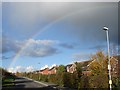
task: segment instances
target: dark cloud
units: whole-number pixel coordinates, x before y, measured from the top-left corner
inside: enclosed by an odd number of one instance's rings
[[[2,40],[3,38],[2,43],[3,48],[2,46],[2,52],[3,54],[7,52],[11,52],[15,53],[15,54],[19,51],[24,47],[26,43],[29,43],[29,45],[23,49],[21,55],[32,57],[43,57],[50,56],[56,54],[60,53],[59,52],[58,49],[53,47],[52,44],[52,43],[56,43],[54,41],[50,40],[36,40],[32,39],[21,41],[13,41],[12,39],[12,41],[7,38],[4,38],[3,36]],[[3,56],[2,58],[4,59],[8,59],[10,57]]]
[[[22,35],[33,34],[35,34],[36,31],[35,30],[39,31],[40,30],[44,27],[50,23],[55,21],[58,20],[58,22],[63,25],[61,33],[62,32],[66,33],[77,39],[80,44],[81,47],[85,47],[83,46],[95,48],[102,47],[103,43],[106,43],[106,35],[105,31],[101,30],[103,29],[103,26],[107,26],[109,29],[110,44],[111,43],[119,44],[118,43],[118,38],[120,38],[120,35],[118,35],[118,3],[116,2],[98,2],[100,3],[93,2],[89,3],[91,2],[83,3],[84,2],[71,3],[54,3],[56,2],[52,3],[53,2],[49,3],[5,3],[1,6],[3,6],[3,20],[4,18],[3,23],[7,21],[8,22],[10,22],[11,27],[11,32],[15,32],[19,33],[20,37]],[[4,40],[3,45],[3,52],[10,51],[11,51],[11,49],[16,52],[17,51],[19,51],[19,47],[15,45],[17,44],[16,43],[8,40]],[[51,47],[46,48],[46,49],[43,46],[44,50],[42,51],[47,52],[56,53],[57,51],[55,48]],[[74,45],[66,44],[61,44],[62,47],[67,48],[74,48]],[[35,49],[39,51],[37,52],[31,52],[31,54],[35,54],[34,56],[40,56],[36,54],[40,51],[42,47],[39,47],[40,49]],[[8,25],[3,25],[3,29],[6,27],[10,26]],[[34,26],[39,22],[38,26],[40,27]],[[100,44],[98,47],[95,43]],[[45,56],[44,53],[43,55],[39,55],[41,56]],[[46,54],[50,55],[52,54],[48,53]],[[8,11],[11,10],[11,12]],[[21,28],[21,30],[18,29]],[[7,44],[8,42],[9,44],[9,45]],[[54,25],[57,25],[58,23],[57,24]]]
[[[65,22],[63,26],[69,26],[65,28],[64,27],[64,32],[69,34],[70,35],[77,38],[81,44],[82,45],[92,45],[97,46],[93,44],[96,43],[101,44],[106,43],[106,33],[107,32],[103,31],[103,26],[107,26],[109,29],[109,33],[110,43],[115,43],[117,46],[118,42],[118,38],[120,38],[120,36],[118,34],[118,3],[113,2],[115,3],[86,3],[89,5],[87,5],[84,2],[83,5],[85,5],[90,8],[84,8],[83,10],[79,9],[81,10],[72,14],[67,17],[66,18],[66,22],[65,20],[62,22]],[[79,3],[80,4],[81,6],[81,3]]]
[[[3,18],[6,20],[3,20],[3,22],[9,20],[12,30],[11,31],[20,33],[20,35],[22,34],[27,36],[28,34],[33,35],[35,34],[35,32],[40,30],[50,23],[59,19],[61,20],[57,22],[61,22],[63,21],[66,26],[67,27],[67,23],[68,24],[68,28],[66,28],[64,26],[63,30],[70,34],[73,34],[80,39],[81,43],[86,42],[91,42],[91,43],[99,41],[100,42],[106,41],[105,40],[106,36],[104,31],[102,31],[103,26],[108,26],[110,30],[110,38],[111,42],[116,43],[118,42],[118,18],[118,2],[76,2],[72,3],[66,2],[58,2],[60,3],[54,2],[47,2],[43,3],[39,2],[35,3],[19,3],[15,2],[17,3],[3,3]],[[3,25],[3,28],[7,26],[7,27],[10,25]],[[36,26],[38,22],[39,22],[38,26]],[[8,11],[11,10],[11,12]],[[21,30],[18,29],[21,28]]]
[[[2,53],[11,52],[16,52],[20,50],[20,48],[16,42],[9,39],[5,37],[3,37],[2,40]]]
[[[37,48],[33,50],[27,50],[26,54],[25,52],[24,55],[28,56],[37,57],[45,57],[50,56],[56,54],[60,53],[59,52],[58,49],[51,47],[40,47],[42,48]]]

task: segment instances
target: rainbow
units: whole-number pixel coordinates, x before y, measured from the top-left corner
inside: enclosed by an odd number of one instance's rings
[[[79,13],[81,13],[85,11],[89,11],[91,8],[85,8],[87,9],[78,10],[80,11],[73,12],[70,14],[64,15],[66,16],[61,17],[58,19],[57,19],[54,21],[50,23],[41,30],[39,32],[35,32],[37,33],[32,36],[31,37],[30,39],[33,38],[37,37],[39,35],[43,32],[47,30],[49,29],[47,28],[49,28],[62,20],[68,17],[70,17]],[[23,46],[16,54],[13,58],[11,63],[10,64],[8,68],[11,68],[15,63],[20,56],[24,49],[30,45],[30,44],[29,40],[23,45]],[[101,8],[103,8],[102,6]],[[95,7],[94,9],[96,9]],[[98,7],[97,6],[97,8],[98,8]],[[92,9],[93,9],[94,8],[92,8]]]

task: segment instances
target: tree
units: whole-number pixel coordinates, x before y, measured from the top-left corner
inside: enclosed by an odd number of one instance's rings
[[[80,63],[75,62],[76,67],[76,71],[74,72],[76,75],[76,85],[78,89],[80,89],[82,84],[81,80],[82,72],[82,67]]]
[[[91,58],[92,61],[89,65],[89,69],[91,72],[89,83],[90,83],[90,87],[93,88],[108,88],[108,75],[107,64],[107,60],[108,62],[107,58],[102,51],[97,52],[95,55],[94,54]]]
[[[60,65],[57,69],[57,73],[61,73],[66,72],[66,70],[64,65]]]
[[[76,67],[76,71],[75,72],[77,73],[77,77],[80,79],[82,75],[82,68],[80,63],[75,62]]]
[[[72,79],[74,78],[71,78],[71,74],[67,72],[63,72],[63,83],[65,87],[71,87],[71,84],[70,79]]]
[[[57,69],[56,76],[56,81],[58,82],[55,82],[61,86],[64,86],[64,78],[63,80],[64,76],[64,72],[66,72],[65,66],[64,65],[60,65]]]

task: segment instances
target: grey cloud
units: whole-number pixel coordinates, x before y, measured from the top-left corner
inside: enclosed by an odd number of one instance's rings
[[[111,2],[105,3],[98,3],[92,2],[94,3],[86,2],[88,3],[80,2],[72,3],[66,2],[45,2],[33,3],[27,2],[21,3],[15,2],[17,3],[3,3],[3,18],[8,18],[5,20],[9,20],[11,24],[11,27],[15,28],[16,30],[20,28],[18,27],[25,27],[19,31],[19,33],[30,34],[30,35],[35,33],[37,31],[41,30],[47,25],[56,20],[62,18],[60,19],[65,18],[65,20],[68,16],[67,22],[68,21],[67,23],[71,23],[72,24],[71,26],[75,25],[75,27],[79,27],[77,29],[78,31],[74,30],[75,35],[81,36],[82,39],[84,37],[82,36],[86,36],[93,35],[94,37],[97,36],[98,38],[102,38],[102,36],[104,37],[103,33],[99,31],[105,25],[107,25],[111,30],[111,36],[113,40],[111,41],[113,41],[117,38],[114,38],[117,32],[117,23],[116,23],[118,19],[117,16],[118,16],[117,12],[118,12],[117,2],[109,3]],[[7,11],[8,7],[11,12],[9,12]],[[40,23],[38,24],[40,25],[36,26],[38,22]],[[27,33],[27,32],[31,32],[32,33]],[[99,32],[99,35],[95,35],[98,34]],[[80,29],[80,33],[79,31]],[[10,16],[7,16],[8,15]],[[85,33],[86,32],[88,33]],[[89,37],[88,38],[89,40]]]
[[[59,53],[57,49],[52,47],[39,47],[41,48],[37,48],[33,50],[29,50],[31,49],[28,50],[24,53],[22,54],[26,56],[39,57],[43,57],[50,56],[56,54],[58,54]]]
[[[62,44],[58,44],[61,46],[68,49],[74,49],[75,47],[75,45],[64,43],[60,43]]]
[[[3,45],[2,50],[2,52],[3,54],[7,52],[11,52],[11,51],[15,53],[15,54],[20,50],[22,49],[20,48],[23,48],[25,44],[29,42],[30,44],[26,47],[25,48],[21,53],[21,55],[32,57],[43,57],[50,56],[56,54],[60,53],[59,52],[59,50],[58,49],[53,47],[52,45],[54,41],[50,40],[36,40],[32,39],[23,41],[13,41],[12,39],[12,41],[6,38],[3,38],[2,45]],[[8,59],[8,57],[3,56],[3,59]]]
[[[70,33],[68,33],[75,36],[73,37],[76,37],[80,39],[81,43],[86,44],[91,44],[95,42],[97,42],[101,43],[106,42],[106,35],[105,31],[101,30],[103,29],[103,26],[108,26],[109,29],[110,43],[116,43],[117,45],[118,41],[118,37],[119,39],[118,32],[118,8],[117,3],[106,3],[106,6],[105,3],[97,3],[97,4],[90,7],[89,7],[88,11],[87,9],[74,15],[70,17],[68,17],[68,24],[69,26],[73,26],[74,23],[74,27],[73,28],[71,27],[73,29],[67,29],[65,30],[69,30]],[[97,6],[95,5],[100,4]],[[94,6],[96,7],[93,7]],[[88,42],[90,43],[87,43]]]
[[[16,52],[20,50],[20,47],[17,46],[19,45],[15,42],[7,38],[3,37],[2,40],[2,53],[10,52],[13,51],[11,52]]]
[[[32,32],[30,33],[34,34],[35,30],[39,31],[40,30],[50,23],[56,21],[57,19],[61,19],[60,20],[59,22],[63,22],[65,26],[62,31],[70,35],[72,35],[78,39],[79,39],[80,44],[86,46],[84,45],[89,45],[94,43],[98,43],[100,44],[106,42],[106,34],[102,29],[105,25],[109,27],[109,29],[110,43],[114,43],[118,44],[118,38],[120,38],[120,35],[118,35],[118,4],[117,2],[113,2],[103,3],[105,2],[99,3],[94,3],[96,2],[90,3],[91,2],[83,3],[84,2],[70,3],[65,2],[59,3],[55,3],[50,2],[44,3],[27,3],[23,2],[25,3],[3,3],[3,14],[6,14],[2,16],[5,18],[6,18],[11,21],[11,25],[12,27],[12,24],[15,29],[12,30],[18,30],[21,26],[24,27],[26,27],[19,31],[19,33],[29,34],[26,32]],[[4,7],[6,4],[8,7],[12,12],[7,12],[7,7]],[[68,47],[69,48],[73,46],[68,45],[61,45],[67,48]],[[39,27],[36,28],[36,23],[38,23],[39,21]],[[17,26],[19,25],[20,23],[20,26]],[[10,15],[8,16],[5,15]],[[23,21],[24,19],[24,23]]]

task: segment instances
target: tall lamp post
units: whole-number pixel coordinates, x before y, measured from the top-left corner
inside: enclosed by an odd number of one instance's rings
[[[105,31],[106,31],[107,38],[107,42],[108,54],[108,65],[109,77],[109,84],[110,90],[112,90],[112,83],[111,74],[111,70],[110,57],[110,52],[109,39],[109,33],[108,29],[109,31],[108,27],[104,26],[103,29]]]
[[[38,78],[40,81],[40,73],[37,74],[39,75]],[[39,65],[41,64],[39,63],[38,63]]]

